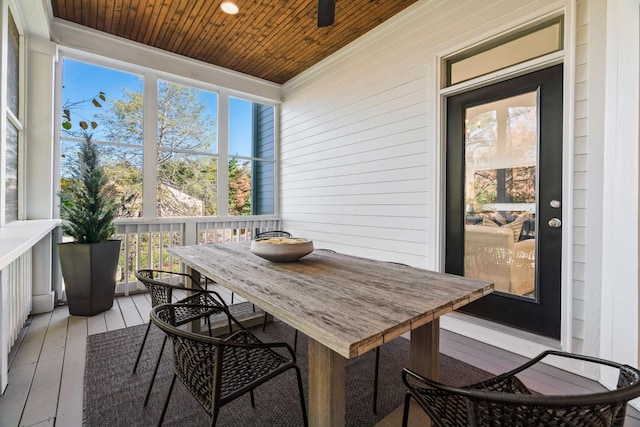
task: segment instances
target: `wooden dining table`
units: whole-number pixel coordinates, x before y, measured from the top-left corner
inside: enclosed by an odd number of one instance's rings
[[[410,331],[409,368],[437,380],[439,365],[439,317],[492,292],[494,284],[393,263],[357,257],[320,249],[295,262],[274,263],[254,255],[250,250],[250,242],[240,242],[176,247],[169,249],[193,274],[201,274],[227,288],[308,336],[309,378],[309,426],[341,427],[345,425],[345,369],[346,359],[354,358]]]

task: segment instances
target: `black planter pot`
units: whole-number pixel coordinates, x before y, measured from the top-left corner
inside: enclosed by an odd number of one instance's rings
[[[58,244],[58,248],[62,274],[64,279],[69,311],[71,315],[86,316],[91,316],[110,309],[113,305],[117,268],[121,244],[121,240],[110,240],[105,242],[95,243],[64,243]]]

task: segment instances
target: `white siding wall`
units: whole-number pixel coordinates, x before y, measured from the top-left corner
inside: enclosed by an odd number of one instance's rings
[[[440,136],[437,57],[562,8],[572,9],[572,3],[552,1],[471,1],[422,1],[313,69],[284,85],[285,98],[282,107],[281,140],[281,211],[285,228],[299,235],[311,238],[320,246],[358,255],[406,263],[427,268],[440,269],[441,173],[442,154]],[[590,90],[599,90],[598,107],[602,102],[602,87],[590,88],[589,74],[603,72],[602,66],[588,63],[591,55],[602,60],[602,34],[595,45],[589,45],[591,8],[589,0],[580,0],[576,14],[576,45],[567,50],[576,51],[575,84],[570,84],[569,97],[575,92],[575,121],[567,134],[575,136],[566,151],[575,170],[564,172],[574,187],[569,198],[575,205],[573,210],[564,212],[564,223],[573,227],[568,235],[575,235],[565,254],[574,254],[576,260],[567,260],[568,278],[575,276],[575,283],[564,283],[565,310],[573,320],[565,321],[565,348],[584,349],[585,311],[598,311],[600,282],[601,232],[597,226],[594,236],[587,236],[587,209],[595,209],[591,219],[595,224],[602,216],[599,199],[602,183],[595,185],[596,195],[589,205],[587,168],[594,167],[596,177],[602,177],[601,139],[589,140],[589,132],[602,133],[603,121],[592,124],[588,119],[596,107],[589,103]],[[524,346],[512,339],[509,349],[527,355],[539,352],[540,346]],[[599,327],[597,315],[588,320],[592,332]],[[597,354],[597,334],[588,350]],[[597,155],[592,159],[586,154],[593,148]],[[593,276],[594,286],[586,284]],[[588,241],[595,245],[587,251]]]
[[[282,117],[281,162],[283,178],[281,188],[282,216],[287,219],[287,228],[313,239],[320,246],[326,246],[346,252],[355,252],[371,257],[425,265],[424,258],[431,265],[429,221],[425,221],[433,212],[433,183],[428,180],[435,156],[432,134],[433,94],[427,82],[433,79],[433,66],[423,56],[409,54],[415,47],[408,36],[404,41],[375,43],[376,56],[354,55],[343,59],[325,78],[321,73],[314,76],[314,82],[300,92],[287,95]]]

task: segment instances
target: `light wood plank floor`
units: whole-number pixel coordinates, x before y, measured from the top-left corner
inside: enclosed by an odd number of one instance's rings
[[[9,384],[4,394],[0,398],[0,427],[31,426],[82,426],[83,377],[85,360],[86,336],[140,324],[147,321],[151,306],[148,294],[137,294],[126,297],[117,297],[112,310],[90,317],[70,316],[66,306],[59,306],[51,313],[37,315],[30,317],[18,341],[9,356]],[[442,352],[493,373],[500,373],[519,365],[524,358],[445,331],[441,332],[441,348]],[[570,392],[592,390],[599,386],[583,378],[552,368],[535,371],[525,381],[538,390],[544,392]],[[375,427],[395,427],[401,425],[402,412],[401,407]],[[427,418],[417,410],[412,410],[411,427],[428,426]],[[630,408],[627,426],[640,426],[638,412]],[[229,303],[232,295],[225,289],[220,287],[219,291]]]

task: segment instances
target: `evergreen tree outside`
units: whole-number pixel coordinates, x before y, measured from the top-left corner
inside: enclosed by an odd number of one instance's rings
[[[91,141],[91,135],[86,135],[85,140],[81,143],[79,157],[76,165],[72,170],[71,179],[60,193],[61,202],[60,207],[61,217],[67,221],[63,227],[64,233],[70,236],[78,243],[96,243],[109,240],[115,232],[114,220],[116,212],[115,194],[113,186],[109,184],[107,177],[99,161],[98,147]]]
[[[61,183],[60,200],[60,216],[67,221],[63,225],[63,232],[71,237],[78,243],[99,243],[110,239],[116,231],[113,222],[117,210],[114,187],[109,182],[99,158],[100,154],[98,148],[92,141],[92,133],[99,125],[94,121],[78,120],[78,129],[73,127],[72,113],[74,108],[90,100],[82,100],[73,102],[67,102],[63,107],[62,128],[68,135],[82,137],[78,157],[70,160],[70,175]],[[102,108],[101,102],[106,101],[105,93],[101,92],[89,101],[95,108]]]

